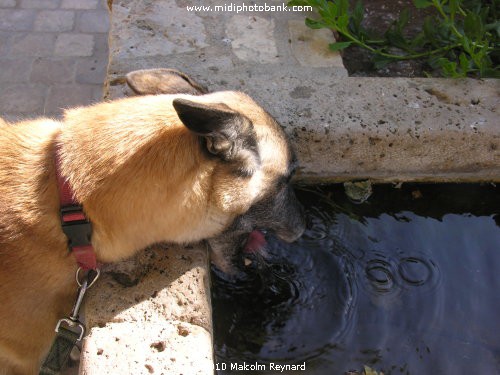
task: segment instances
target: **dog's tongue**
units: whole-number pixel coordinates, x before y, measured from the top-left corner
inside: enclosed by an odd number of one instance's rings
[[[249,235],[247,239],[247,241],[244,248],[244,252],[249,253],[253,253],[260,252],[262,248],[266,245],[266,241],[263,233],[257,230],[253,230]]]

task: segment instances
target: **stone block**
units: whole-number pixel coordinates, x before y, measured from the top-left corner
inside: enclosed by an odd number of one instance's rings
[[[132,58],[150,56],[169,56],[181,53],[198,51],[207,46],[205,29],[202,18],[186,11],[185,7],[178,7],[175,1],[167,0],[159,0],[152,2],[134,2],[122,1],[113,3],[113,43],[111,44],[112,54],[119,58]]]
[[[21,113],[26,114],[35,113],[40,114],[44,113],[44,103],[47,90],[47,86],[43,85],[17,84],[11,84],[9,85],[2,85],[0,89],[0,113],[7,112]]]
[[[331,67],[344,68],[340,53],[329,50],[329,44],[334,43],[335,39],[332,32],[326,29],[319,29],[315,30],[306,26],[303,20],[290,20],[288,23],[292,52],[294,57],[302,66],[311,67]],[[347,70],[344,75],[347,76]]]
[[[94,86],[92,90],[92,97],[94,102],[99,102],[103,100],[104,99],[105,91],[105,87],[103,84],[99,85],[95,84],[97,85],[92,85]]]
[[[60,32],[71,31],[73,28],[75,18],[75,14],[73,11],[59,10],[49,10],[47,11],[40,11],[37,16],[34,25],[34,31]]]
[[[176,246],[162,247],[156,246],[141,252],[131,259],[106,266],[101,270],[101,277],[95,287],[89,291],[85,309],[87,326],[91,327],[89,336],[85,339],[80,373],[85,375],[110,374],[208,374],[213,375],[211,328],[211,309],[210,305],[208,256],[205,245],[198,245],[191,248]]]
[[[64,109],[79,106],[87,105],[93,103],[93,86],[89,85],[53,85],[50,89],[47,99],[45,108],[48,113],[61,113]]]
[[[27,31],[32,30],[33,25],[36,13],[37,12],[32,10],[18,9],[0,9],[0,30],[9,31]]]
[[[110,21],[109,12],[102,10],[96,10],[94,11],[88,11],[80,12],[79,16],[76,23],[76,30],[81,32],[88,33],[108,33],[110,26]]]
[[[19,58],[15,59],[0,59],[0,83],[10,83],[14,82],[23,83],[27,83],[29,79],[32,63],[33,62],[32,58]]]
[[[99,287],[89,292],[85,313],[88,327],[102,326],[109,322],[142,322],[147,323],[156,322],[161,323],[170,320],[177,320],[199,325],[211,333],[211,319],[208,266],[206,247],[200,246],[190,249],[174,246],[168,249],[157,247],[140,252],[137,256],[125,261],[109,265],[102,269]]]
[[[68,83],[73,82],[75,73],[75,65],[76,63],[74,59],[38,59],[33,62],[32,70],[30,78],[31,82],[44,83],[49,85],[53,83]]]
[[[270,20],[260,17],[254,16],[236,15],[231,17],[227,25],[226,32],[227,37],[231,42],[232,50],[239,59],[246,61],[263,64],[276,63],[280,62],[274,36],[274,31],[275,25],[274,20]]]
[[[86,34],[59,34],[55,43],[55,55],[68,57],[75,56],[90,56],[93,54],[94,42],[94,36]]]
[[[43,57],[50,56],[54,53],[55,35],[48,33],[42,33],[38,34],[30,33],[15,35],[11,40],[11,46],[9,54],[13,57],[24,56]]]
[[[102,34],[94,34],[94,52],[93,57],[94,57],[106,62],[108,61],[109,53],[109,49],[108,34],[104,34],[100,33]]]
[[[10,42],[11,37],[15,34],[13,33],[0,31],[0,56],[5,57],[9,56],[7,55],[9,50]]]
[[[76,68],[76,82],[80,83],[99,84],[103,84],[106,76],[107,68],[106,60],[102,58],[83,58],[78,60]]]
[[[166,321],[159,323],[138,323],[132,322],[112,323],[100,328],[93,328],[90,334],[84,341],[79,375],[128,374],[140,375],[163,374],[213,375],[212,348],[211,336],[206,330],[198,326],[178,321]]]
[[[87,10],[92,9],[97,9],[100,0],[62,0],[61,9],[83,9]]]
[[[22,8],[47,9],[57,9],[59,5],[61,0],[20,0],[20,7]]]
[[[11,8],[16,6],[16,0],[0,0],[0,8]]]

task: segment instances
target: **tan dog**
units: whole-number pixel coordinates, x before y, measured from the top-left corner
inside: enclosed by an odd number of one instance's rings
[[[185,75],[171,70],[136,71],[128,76],[130,87],[143,95],[66,111],[63,121],[41,119],[10,124],[0,122],[0,374],[35,374],[54,337],[54,328],[58,319],[67,315],[75,298],[75,275],[77,264],[68,250],[67,239],[61,228],[55,168],[56,144],[60,149],[61,170],[93,225],[92,242],[99,262],[114,262],[130,256],[149,245],[159,242],[186,243],[209,239],[214,263],[226,272],[232,270],[232,257],[251,231],[260,228],[274,230],[279,237],[292,242],[303,232],[304,222],[301,209],[289,184],[295,161],[284,133],[274,119],[244,93],[229,91],[206,94],[202,87]],[[149,95],[164,92],[170,95]]]

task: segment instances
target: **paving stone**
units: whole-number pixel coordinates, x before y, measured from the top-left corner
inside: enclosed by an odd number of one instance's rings
[[[95,11],[88,11],[80,12],[79,16],[76,23],[76,29],[81,32],[92,33],[108,33],[110,25],[109,14],[106,10],[97,10]]]
[[[0,31],[0,56],[4,57],[9,56],[6,54],[8,54],[10,43],[11,38],[13,37],[13,33]]]
[[[91,56],[93,53],[94,42],[94,38],[92,35],[84,34],[59,34],[57,38],[55,45],[55,56]]]
[[[112,10],[111,9],[111,6],[114,0],[100,0],[98,6],[98,8],[107,10],[108,11]]]
[[[61,113],[63,109],[78,106],[87,105],[93,102],[93,85],[53,85],[50,89],[47,99],[45,108],[47,112],[54,113]]]
[[[11,84],[9,85],[2,85],[0,92],[0,113],[6,112],[25,113],[25,114],[32,113],[36,113],[40,114],[43,113],[44,104],[47,87],[44,85],[16,84]]]
[[[28,31],[32,30],[34,19],[35,19],[36,11],[31,10],[17,9],[0,9],[0,30],[11,31]]]
[[[0,8],[11,8],[16,6],[16,0],[0,0]]]
[[[279,63],[279,58],[278,53],[274,38],[274,29],[275,27],[274,20],[270,20],[260,17],[254,16],[234,15],[229,21],[226,30],[226,35],[231,41],[232,49],[236,56],[242,60],[260,63]]]
[[[94,52],[93,56],[101,58],[105,65],[107,63],[109,54],[109,50],[108,33],[104,34],[100,33],[101,34],[94,34]]]
[[[32,58],[19,58],[17,59],[0,59],[0,83],[13,83],[11,82],[27,83],[29,79],[31,68],[32,62],[33,62]]]
[[[93,85],[92,94],[93,102],[99,102],[103,100],[104,98],[105,92],[105,88],[103,84],[99,84],[101,85]]]
[[[27,33],[14,36],[11,41],[10,55],[14,57],[23,56],[43,57],[52,55],[54,51],[55,35],[46,33],[34,34]]]
[[[48,84],[57,83],[68,83],[73,82],[74,78],[76,61],[72,59],[54,60],[56,59],[38,59],[33,62],[32,70],[30,78],[31,82],[38,83],[44,83]]]
[[[97,8],[99,4],[99,0],[63,0],[61,6],[62,9],[97,9]]]
[[[35,20],[34,27],[34,31],[41,31],[58,32],[71,31],[73,28],[75,18],[75,14],[73,11],[61,10],[48,10],[46,11],[40,11]]]
[[[81,83],[98,84],[102,84],[105,80],[107,70],[107,66],[103,58],[96,58],[83,58],[78,60],[76,68],[76,82]]]
[[[330,51],[328,45],[335,42],[335,38],[330,30],[323,29],[315,30],[306,26],[303,20],[290,20],[288,23],[291,45],[293,55],[302,66],[317,67],[338,67],[343,68],[343,63],[339,52]],[[347,70],[344,75],[347,76]]]
[[[20,7],[23,8],[45,9],[54,9],[58,8],[59,5],[61,0],[20,0]]]

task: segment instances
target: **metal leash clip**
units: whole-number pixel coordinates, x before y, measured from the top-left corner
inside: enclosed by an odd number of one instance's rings
[[[56,333],[59,333],[59,330],[62,324],[64,324],[69,328],[73,329],[78,327],[79,333],[80,331],[78,341],[81,341],[85,333],[86,329],[85,325],[79,321],[79,311],[81,307],[82,302],[86,292],[95,282],[98,278],[100,274],[100,269],[92,269],[88,271],[86,275],[83,279],[83,281],[80,281],[80,273],[83,268],[79,267],[76,273],[76,281],[79,287],[77,296],[76,300],[69,317],[60,319],[57,324],[55,330]]]

